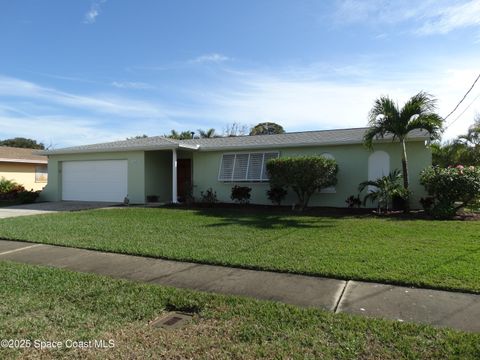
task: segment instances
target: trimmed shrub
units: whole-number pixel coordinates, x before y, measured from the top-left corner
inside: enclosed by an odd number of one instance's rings
[[[251,193],[250,195],[252,189],[250,187],[246,187],[235,185],[236,186],[232,187],[231,194],[231,198],[232,200],[242,204],[248,204],[251,197]]]
[[[39,196],[40,194],[40,191],[23,191],[17,193],[17,200],[23,204],[34,203]]]
[[[275,186],[271,186],[270,190],[267,191],[267,196],[270,201],[280,206],[282,201],[283,201],[287,194],[287,190],[281,187]]]
[[[433,199],[433,204],[428,210],[434,217],[441,218],[448,218],[456,215],[459,209],[474,204],[480,197],[480,167],[475,167],[471,166],[467,168],[460,165],[456,167],[442,168],[435,166],[430,167],[422,171],[420,181],[430,195]]]
[[[321,156],[306,156],[302,157],[288,157],[268,160],[267,165],[267,169],[270,179],[271,187],[291,188],[296,194],[298,198],[300,211],[307,206],[312,195],[316,192],[336,184],[337,180],[338,167],[335,160],[325,158]]]

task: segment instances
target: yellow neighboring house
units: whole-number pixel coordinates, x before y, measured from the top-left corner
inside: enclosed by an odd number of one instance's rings
[[[48,157],[34,154],[34,152],[39,150],[12,147],[0,146],[0,176],[13,181],[25,187],[26,190],[42,190],[47,183],[48,175],[47,167],[48,161]]]

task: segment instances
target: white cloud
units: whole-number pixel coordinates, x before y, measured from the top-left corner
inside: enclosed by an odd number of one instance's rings
[[[34,83],[14,78],[0,76],[0,95],[12,97],[31,99],[40,99],[52,103],[75,108],[102,113],[112,114],[124,117],[169,117],[168,111],[157,104],[153,104],[146,101],[135,100],[107,94],[99,94],[92,96],[78,95],[41,86]]]
[[[105,0],[95,0],[91,5],[89,10],[87,12],[84,17],[84,23],[87,24],[92,24],[96,22],[96,19],[99,15],[101,11],[101,5],[107,1]]]
[[[0,138],[4,138],[20,136],[34,138],[47,144],[53,144],[59,147],[116,140],[145,133],[149,135],[158,135],[169,132],[170,129],[187,126],[195,130],[198,125],[187,119],[195,119],[197,115],[194,110],[183,107],[168,106],[159,102],[154,102],[123,97],[113,94],[101,94],[79,95],[46,87],[30,82],[10,77],[0,76]]]
[[[415,29],[413,32],[420,35],[443,34],[448,33],[457,29],[468,27],[476,27],[480,26],[480,0],[444,0],[406,1],[394,2],[386,0],[344,0],[339,2],[334,16],[337,23],[343,24],[348,23],[387,24],[395,24],[412,21]]]
[[[205,54],[200,56],[190,61],[193,63],[219,63],[224,62],[230,60],[230,58],[224,55],[217,53],[211,53],[209,54]]]
[[[355,23],[359,22],[391,24],[401,22],[421,16],[429,10],[430,11],[434,6],[440,6],[444,0],[437,0],[435,5],[435,0],[426,0],[419,2],[404,1],[394,2],[386,0],[344,0],[338,2],[337,8],[334,14],[335,20],[339,23]]]
[[[0,139],[19,137],[33,138],[47,145],[52,145],[57,148],[61,147],[112,141],[125,139],[132,136],[144,134],[155,135],[161,134],[160,129],[178,128],[179,124],[168,119],[148,118],[139,118],[134,120],[113,118],[104,116],[100,117],[94,115],[88,116],[78,116],[63,112],[57,109],[56,113],[52,111],[46,115],[37,115],[33,112],[21,110],[0,105]]]
[[[151,89],[154,87],[149,84],[142,82],[122,82],[114,81],[110,84],[114,87],[124,89]]]
[[[61,146],[109,141],[139,134],[158,135],[166,133],[171,129],[183,130],[214,127],[220,131],[229,123],[235,122],[252,125],[262,121],[271,121],[280,123],[289,131],[311,130],[365,126],[367,122],[367,115],[374,100],[381,95],[388,95],[402,103],[420,90],[431,92],[438,100],[438,113],[443,116],[449,113],[464,94],[477,74],[476,59],[450,59],[449,64],[429,62],[428,67],[413,71],[397,69],[393,72],[365,60],[361,65],[357,59],[353,62],[331,66],[319,63],[308,66],[292,67],[272,70],[258,69],[248,70],[216,68],[216,72],[211,79],[180,88],[169,87],[169,97],[176,100],[165,104],[158,100],[137,99],[113,94],[96,94],[80,95],[45,87],[34,83],[13,78],[0,76],[0,138],[11,136],[35,137],[46,143],[53,143]],[[457,111],[453,114],[448,123],[461,116],[446,132],[445,137],[450,138],[465,132],[473,120],[475,113],[480,112],[480,87],[476,87]]]
[[[421,90],[431,92],[438,100],[438,113],[444,116],[451,110],[463,95],[476,75],[476,67],[444,70],[442,66],[432,67],[430,71],[406,72],[398,72],[393,75],[380,74],[373,77],[370,72],[363,76],[365,70],[349,68],[349,73],[353,74],[350,81],[346,81],[340,76],[319,78],[316,69],[309,78],[302,69],[299,77],[293,70],[287,73],[277,72],[268,74],[264,72],[230,72],[230,83],[226,86],[209,89],[199,88],[193,95],[204,106],[196,111],[206,118],[214,119],[219,122],[236,122],[254,124],[263,121],[271,121],[280,123],[289,131],[311,130],[322,129],[366,126],[368,113],[374,100],[382,95],[388,95],[402,103]],[[472,123],[474,114],[480,111],[480,100],[472,104],[459,119],[446,131],[445,138],[451,138],[466,131],[467,127]],[[450,119],[448,123],[461,113],[480,91],[479,87]]]
[[[427,16],[427,22],[418,30],[420,34],[444,34],[459,28],[480,26],[480,0],[472,0],[465,3],[439,8],[437,11],[433,10],[431,15]]]

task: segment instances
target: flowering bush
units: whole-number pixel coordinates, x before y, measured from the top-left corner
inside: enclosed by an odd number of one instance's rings
[[[440,218],[445,218],[454,216],[460,208],[473,204],[480,198],[480,167],[466,167],[459,165],[460,166],[446,168],[434,167],[430,167],[422,171],[420,180],[433,200],[433,204],[429,211],[434,216]]]

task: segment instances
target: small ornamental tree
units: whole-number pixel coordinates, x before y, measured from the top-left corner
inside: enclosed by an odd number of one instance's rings
[[[335,160],[325,158],[321,156],[307,156],[303,157],[291,157],[274,159],[267,161],[267,171],[269,175],[271,187],[290,188],[296,193],[298,197],[300,210],[303,210],[307,205],[312,195],[317,191],[335,185],[337,181],[337,177],[338,167]]]
[[[473,166],[467,167],[459,166],[452,168],[442,168],[435,166],[429,167],[422,171],[420,181],[434,201],[430,211],[433,216],[440,218],[446,218],[454,216],[460,208],[471,205],[480,198],[480,167]]]

